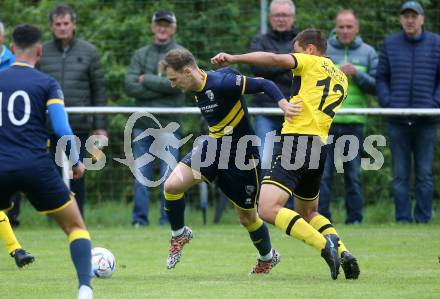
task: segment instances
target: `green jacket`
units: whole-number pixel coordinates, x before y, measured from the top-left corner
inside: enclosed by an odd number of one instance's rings
[[[125,79],[125,87],[127,95],[135,98],[135,105],[142,107],[180,107],[184,105],[185,96],[180,90],[173,88],[167,78],[159,72],[159,63],[170,50],[182,47],[172,40],[167,45],[158,45],[154,44],[146,46],[137,50],[132,57]],[[151,119],[143,117],[135,123],[135,127],[144,129],[150,127],[158,127]],[[161,114],[155,116],[164,128],[170,121],[179,121],[179,118],[174,115],[170,116]],[[144,79],[142,83],[139,82],[139,75],[144,75]]]
[[[79,106],[106,106],[107,100],[103,73],[100,65],[98,53],[96,47],[89,43],[80,39],[74,38],[68,48],[63,50],[58,40],[53,40],[48,42],[43,45],[43,54],[37,65],[39,70],[55,78],[60,84],[64,94],[66,107]],[[69,121],[74,132],[83,133],[87,133],[96,129],[106,129],[105,115],[96,115],[96,116],[81,114],[73,114],[69,116]]]
[[[363,42],[360,36],[357,36],[353,42],[349,45],[345,45],[341,44],[333,32],[328,41],[327,54],[332,60],[336,64],[340,66],[349,63],[353,64],[358,71],[356,76],[348,76],[348,81],[349,85],[348,90],[348,95],[346,99],[342,104],[342,108],[363,108],[367,107],[365,99],[367,93],[375,94],[375,78],[378,61],[377,55],[373,47]],[[336,123],[365,123],[368,117],[361,115],[336,115],[333,122]]]

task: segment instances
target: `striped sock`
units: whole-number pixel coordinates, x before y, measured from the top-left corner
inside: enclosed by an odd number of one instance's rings
[[[338,235],[336,230],[329,220],[325,217],[322,215],[318,215],[311,219],[310,224],[312,226],[323,235],[332,234]],[[343,251],[348,251],[341,239],[339,237],[338,248],[338,254],[341,255]]]
[[[278,213],[275,220],[275,225],[282,230],[286,232],[286,234],[303,241],[309,245],[320,251],[325,248],[326,243],[326,239],[315,229],[308,223],[296,212],[292,210],[285,208],[281,208]]]

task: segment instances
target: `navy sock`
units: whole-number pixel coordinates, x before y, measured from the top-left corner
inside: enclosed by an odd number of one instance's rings
[[[165,208],[168,218],[172,230],[178,230],[184,227],[184,221],[185,201],[185,197],[180,198],[182,199],[174,200],[166,200]]]
[[[72,260],[76,270],[79,283],[80,286],[83,285],[91,286],[90,282],[91,278],[91,241],[87,239],[74,239],[70,244],[70,251]]]
[[[263,256],[268,254],[272,248],[268,229],[265,223],[263,222],[261,226],[257,229],[251,232],[249,232],[250,237],[253,242],[254,245],[257,249],[260,255]]]

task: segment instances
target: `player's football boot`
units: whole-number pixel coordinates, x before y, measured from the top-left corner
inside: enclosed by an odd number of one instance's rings
[[[340,261],[338,254],[338,245],[339,239],[337,235],[333,234],[329,234],[324,236],[325,237],[327,241],[324,249],[322,250],[321,255],[329,266],[331,272],[331,276],[333,280],[336,280],[339,273]]]
[[[342,269],[343,269],[345,276],[346,279],[356,279],[359,277],[360,273],[360,269],[357,260],[350,252],[346,251],[342,252],[340,261]]]
[[[174,237],[171,238],[170,243],[169,254],[166,263],[167,268],[170,269],[174,268],[175,266],[180,260],[182,254],[182,250],[185,245],[193,238],[193,234],[191,229],[189,227],[185,226],[182,234],[178,236]]]
[[[249,274],[251,275],[256,274],[268,274],[280,261],[280,254],[274,249],[272,249],[272,259],[266,261],[260,260],[262,259],[257,259],[257,263]]]
[[[21,268],[26,265],[31,263],[34,262],[34,256],[29,253],[23,249],[22,248],[18,248],[20,249],[17,249],[10,254],[15,260],[17,267]]]

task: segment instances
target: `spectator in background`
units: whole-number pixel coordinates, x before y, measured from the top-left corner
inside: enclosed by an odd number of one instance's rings
[[[267,33],[255,35],[251,43],[250,52],[264,51],[279,54],[288,54],[293,52],[293,40],[297,34],[294,26],[296,9],[293,0],[272,0],[270,4],[270,27]],[[271,167],[274,140],[271,136],[280,135],[284,117],[276,115],[255,115],[255,132],[262,142],[259,151],[262,171],[263,175],[265,171]],[[253,76],[269,79],[275,83],[280,89],[286,98],[289,99],[291,95],[292,80],[293,78],[291,70],[275,67],[250,66]],[[253,104],[257,107],[270,107],[274,108],[278,105],[265,94],[262,93],[253,95]],[[291,197],[286,204],[286,207],[293,208],[293,200]],[[271,132],[272,134],[266,141],[266,135]]]
[[[350,9],[345,9],[338,12],[336,16],[336,27],[328,39],[327,55],[333,60],[348,77],[348,95],[343,104],[343,108],[365,108],[367,104],[366,99],[367,93],[375,93],[375,81],[378,59],[377,55],[373,47],[363,42],[359,34],[359,24],[358,19],[354,11]],[[343,168],[345,187],[346,224],[358,224],[362,222],[363,214],[363,200],[360,177],[361,155],[363,140],[363,132],[367,117],[360,115],[336,115],[329,132],[333,137],[328,151],[320,189],[319,212],[331,220],[330,203],[332,196],[333,175],[335,166],[335,160],[350,146],[356,146],[352,144],[344,145],[344,149],[335,149],[336,140],[341,137],[350,135],[355,137],[359,141],[358,154],[354,159],[343,163]]]
[[[253,39],[250,48],[250,52],[264,51],[279,54],[283,54],[292,53],[293,49],[292,43],[297,33],[294,27],[295,17],[295,6],[292,0],[273,0],[270,4],[270,28],[267,33],[256,35]],[[261,140],[262,144],[259,150],[262,164],[263,171],[270,168],[272,156],[271,150],[265,147],[265,142],[271,142],[267,145],[273,144],[273,141],[265,141],[265,137],[267,133],[274,131],[279,135],[283,122],[283,116],[261,115],[255,115],[255,128],[256,134]],[[254,76],[269,79],[275,83],[283,93],[285,98],[289,99],[291,94],[292,76],[291,70],[275,67],[269,67],[251,66],[251,71]],[[277,103],[272,100],[265,94],[257,94],[253,96],[253,104],[258,107],[277,107]]]
[[[440,108],[440,36],[424,29],[424,11],[421,5],[415,1],[407,1],[400,8],[400,21],[403,31],[391,35],[386,37],[380,55],[376,82],[380,106],[388,108]],[[433,177],[432,170],[438,123],[438,117],[418,116],[396,116],[388,119],[388,130],[391,146],[393,179],[392,187],[395,204],[395,211],[396,221],[400,223],[409,223],[413,221],[410,188],[412,158],[414,159],[415,173],[415,195],[416,203],[414,211],[414,218],[417,223],[426,223],[430,221],[432,216],[433,184]]]
[[[15,61],[15,57],[12,53],[4,44],[5,30],[4,26],[2,22],[0,22],[0,71],[5,69],[9,67]]]
[[[0,21],[0,71],[4,70],[10,67],[15,61],[15,57],[11,51],[4,45],[5,31],[4,24]],[[10,226],[15,227],[19,225],[18,215],[19,216],[21,196],[20,193],[14,193],[10,199],[14,204],[13,208],[6,213],[9,218]]]
[[[105,106],[107,101],[106,96],[104,77],[99,60],[99,56],[96,47],[86,41],[76,38],[75,34],[76,28],[76,15],[71,7],[64,5],[58,5],[49,14],[50,28],[53,34],[53,40],[45,43],[43,46],[43,53],[41,58],[37,67],[43,72],[50,75],[56,79],[60,84],[65,96],[65,103],[66,107],[77,106]],[[105,117],[102,115],[98,115],[93,118],[88,115],[80,114],[69,115],[69,120],[75,135],[81,140],[80,159],[84,159],[85,149],[85,144],[90,132],[94,135],[102,135],[107,136]],[[80,180],[70,180],[70,189],[74,193],[82,215],[84,215],[85,185],[84,176]],[[57,140],[53,135],[51,145],[54,150]]]
[[[132,57],[125,80],[126,92],[128,95],[134,97],[136,105],[142,107],[181,107],[184,103],[184,94],[177,89],[173,88],[168,80],[159,70],[159,63],[170,50],[182,47],[174,41],[173,37],[176,31],[176,19],[174,13],[170,11],[156,11],[152,17],[151,30],[153,34],[153,43],[137,50]],[[148,216],[151,191],[149,187],[145,186],[136,179],[134,181],[134,205],[132,215],[132,223],[135,227],[144,226],[149,224],[149,220]],[[133,143],[133,153],[135,159],[150,151],[150,147],[154,141],[164,144],[170,144],[168,140],[172,140],[176,138],[180,138],[179,134],[168,133],[170,134],[162,134],[158,140],[151,136],[147,136]],[[158,126],[152,119],[145,117],[137,121],[133,130],[133,140],[147,128],[157,128]],[[154,167],[154,163],[151,162],[146,165],[137,167],[141,172],[144,177],[152,181]],[[165,200],[162,196],[159,222],[161,225],[169,223],[164,208]],[[158,118],[164,128],[170,121],[176,121],[177,116],[160,115]],[[167,165],[166,161],[161,160],[160,167],[161,176],[173,169],[175,165]],[[178,149],[172,148],[172,154],[178,162],[179,158]]]

